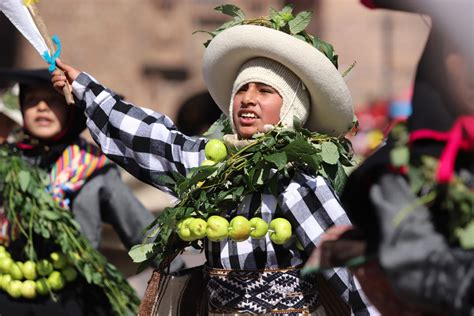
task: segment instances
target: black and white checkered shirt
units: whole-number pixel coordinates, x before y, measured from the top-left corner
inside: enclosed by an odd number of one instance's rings
[[[204,149],[207,139],[187,137],[178,131],[171,120],[164,115],[145,108],[137,107],[122,100],[85,73],[81,73],[73,84],[73,91],[85,108],[88,127],[94,139],[100,146],[105,154],[139,179],[169,193],[174,194],[158,180],[158,176],[175,171],[185,174],[192,168],[198,166],[205,158]],[[264,191],[246,197],[236,210],[232,210],[227,214],[230,219],[238,214],[250,218],[257,210],[268,224],[274,217],[284,217],[290,221],[296,236],[304,246],[304,253],[296,248],[295,238],[283,246],[272,243],[269,237],[238,242],[227,240],[219,242],[208,242],[206,252],[207,264],[213,268],[236,269],[260,269],[294,267],[302,265],[307,256],[318,246],[323,232],[333,225],[350,224],[349,219],[339,203],[333,191],[324,178],[311,176],[304,174],[296,174],[293,178],[280,183],[278,197]],[[325,277],[346,302],[350,304],[355,315],[373,315],[377,313],[367,300],[358,283],[345,268],[338,268],[325,272]]]

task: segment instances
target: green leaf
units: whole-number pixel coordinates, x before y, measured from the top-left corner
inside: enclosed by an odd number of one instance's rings
[[[409,151],[408,147],[403,146],[405,147],[397,147],[393,148],[390,152],[390,158],[391,164],[395,167],[399,167],[408,165],[409,161]]]
[[[278,14],[271,18],[271,20],[275,29],[278,30],[286,25],[286,22],[283,17],[282,17]]]
[[[48,219],[49,220],[53,221],[57,220],[61,218],[61,214],[57,211],[55,211],[43,210],[39,212],[39,215]]]
[[[315,171],[317,171],[319,168],[321,161],[320,157],[316,155],[301,154],[300,156],[300,160],[307,164],[309,167]]]
[[[18,180],[21,192],[27,192],[28,187],[30,183],[31,177],[30,173],[26,171],[22,170],[18,173]]]
[[[44,237],[42,238],[49,239],[50,237],[50,233],[48,229],[46,227],[42,226],[40,228],[39,226],[40,234]]]
[[[288,4],[279,12],[282,13],[291,14],[293,11],[293,6],[292,4]]]
[[[86,264],[84,267],[83,271],[83,275],[88,283],[91,283],[92,279],[92,270],[89,264]]]
[[[457,228],[455,232],[455,233],[459,239],[462,248],[467,249],[474,249],[474,220],[473,220],[464,228]]]
[[[308,26],[311,21],[312,16],[312,12],[308,11],[301,11],[295,18],[288,22],[289,29],[291,34],[297,34],[304,30]]]
[[[294,141],[291,142],[285,147],[283,149],[287,154],[289,160],[298,160],[301,154],[307,154],[311,155],[316,153],[316,150],[313,145],[308,142],[305,138],[301,137],[297,137]]]
[[[233,17],[237,17],[241,19],[242,20],[246,18],[246,16],[244,12],[238,7],[234,5],[230,4],[226,4],[217,7],[213,10],[219,11],[226,15]]]
[[[334,54],[334,50],[333,46],[328,43],[323,41],[317,37],[313,37],[313,46],[323,53],[324,53],[327,58],[333,63],[336,68],[338,68],[337,57],[338,56]]]
[[[285,168],[288,162],[286,153],[284,152],[280,152],[272,154],[271,154],[264,157],[265,160],[274,164],[278,170]]]
[[[425,183],[422,172],[419,167],[411,166],[408,170],[409,184],[410,182],[411,191],[417,194],[418,194]]]
[[[348,178],[347,174],[342,164],[338,162],[337,167],[337,171],[336,176],[333,182],[333,184],[334,188],[338,194],[341,194],[346,183]]]
[[[337,164],[340,155],[339,154],[338,147],[332,142],[323,142],[321,145],[321,152],[322,160],[327,163],[332,165]]]
[[[97,285],[101,285],[103,278],[101,274],[97,272],[94,272],[92,275],[91,279],[92,283]]]
[[[233,191],[232,194],[233,200],[237,200],[241,198],[244,190],[244,187],[239,187]]]
[[[152,243],[147,243],[149,244],[142,244],[134,245],[127,254],[132,258],[133,262],[137,263],[142,262],[150,258],[153,254],[153,250],[156,244]]]

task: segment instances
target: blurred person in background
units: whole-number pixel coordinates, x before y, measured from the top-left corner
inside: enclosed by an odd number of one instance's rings
[[[33,166],[43,169],[51,176],[51,195],[63,208],[71,210],[80,226],[81,231],[95,249],[100,246],[102,226],[104,222],[111,224],[127,249],[143,240],[146,226],[153,220],[153,216],[136,198],[131,191],[122,181],[117,166],[106,158],[98,148],[82,139],[79,134],[86,128],[84,114],[72,107],[67,105],[64,97],[55,91],[50,83],[50,75],[46,68],[38,70],[0,70],[0,81],[19,82],[19,103],[24,124],[21,132],[16,137],[17,142],[8,144],[18,150],[22,158]],[[112,313],[106,298],[97,286],[86,283],[81,277],[75,285],[58,292],[58,301],[53,301],[49,296],[25,301],[12,298],[4,292],[0,292],[0,313],[19,315],[100,315]],[[10,253],[14,256],[22,251],[22,239],[8,240],[8,236],[1,236],[2,244],[9,246]],[[0,213],[2,226],[0,232],[9,231],[4,227],[9,225],[4,215]]]
[[[474,2],[465,0],[453,1],[405,1],[375,0],[362,2],[372,8],[384,8],[430,15],[432,23],[430,35],[417,69],[412,102],[413,112],[406,125],[395,126],[385,146],[370,157],[349,178],[342,199],[354,225],[330,230],[324,237],[325,241],[308,262],[308,270],[329,266],[354,265],[353,270],[362,284],[364,290],[377,308],[385,315],[474,315],[474,79],[474,49],[473,24]]]

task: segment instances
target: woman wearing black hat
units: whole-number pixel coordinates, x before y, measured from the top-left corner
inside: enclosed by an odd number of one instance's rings
[[[51,182],[50,192],[60,205],[72,211],[75,219],[80,225],[81,231],[90,242],[95,249],[100,246],[102,222],[108,222],[113,226],[127,248],[142,241],[144,229],[154,216],[136,199],[128,187],[121,181],[118,168],[105,157],[98,149],[81,138],[80,133],[85,129],[85,116],[74,107],[67,105],[63,97],[54,90],[50,84],[48,70],[27,71],[0,71],[0,77],[6,81],[20,83],[19,101],[24,121],[21,135],[16,135],[18,142],[10,145],[18,150],[23,158],[33,166],[43,169],[50,174]],[[88,284],[81,278],[57,293],[59,299],[55,302],[49,296],[39,297],[35,299],[18,299],[10,297],[7,293],[0,291],[0,314],[5,315],[102,315],[109,314],[111,309],[104,294],[99,287]],[[13,256],[20,255],[22,248],[21,239],[11,242],[9,249]],[[8,241],[8,236],[3,236],[4,243]]]

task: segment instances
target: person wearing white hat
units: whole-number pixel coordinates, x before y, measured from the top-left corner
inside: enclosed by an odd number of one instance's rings
[[[229,119],[234,133],[223,137],[228,146],[238,146],[251,143],[255,135],[276,127],[293,128],[296,121],[310,130],[333,136],[343,135],[352,127],[353,113],[351,97],[343,78],[329,59],[312,45],[286,33],[258,25],[239,25],[228,28],[212,39],[204,54],[203,63],[204,80],[215,102]],[[229,219],[239,214],[251,218],[258,209],[266,223],[277,217],[284,217],[291,222],[295,235],[302,245],[298,248],[293,241],[281,245],[274,243],[268,236],[238,242],[228,239],[216,242],[205,239],[206,270],[210,279],[207,285],[209,314],[270,314],[275,313],[297,315],[303,314],[326,315],[327,307],[321,305],[320,289],[314,282],[300,277],[299,269],[313,249],[318,246],[321,234],[330,226],[350,223],[327,179],[315,174],[298,172],[286,177],[282,174],[278,186],[279,195],[270,194],[267,187],[246,196],[236,208],[226,210],[222,215]],[[88,118],[88,128],[104,153],[142,181],[175,195],[175,191],[166,185],[161,176],[178,172],[186,176],[206,159],[205,152],[206,138],[190,138],[178,131],[171,120],[163,114],[124,102],[90,76],[58,60],[57,65],[66,73],[53,72],[52,81],[58,92],[69,81]],[[377,314],[360,289],[357,282],[346,269],[333,269],[323,273],[328,282],[356,316]]]

